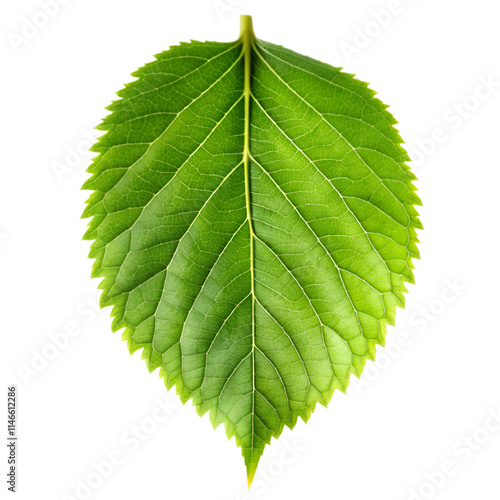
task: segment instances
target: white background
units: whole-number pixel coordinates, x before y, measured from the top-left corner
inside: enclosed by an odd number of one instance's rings
[[[325,498],[346,500],[449,499],[499,499],[500,429],[488,416],[500,412],[499,268],[498,207],[500,176],[498,155],[500,102],[498,5],[491,0],[469,2],[417,0],[323,1],[191,0],[69,0],[42,26],[21,41],[26,20],[44,21],[38,0],[3,1],[0,9],[2,77],[0,81],[2,160],[0,188],[0,273],[2,400],[1,436],[6,435],[6,386],[17,384],[19,396],[19,467],[17,499],[84,499],[180,498],[216,500]],[[240,449],[226,439],[222,426],[214,432],[207,417],[200,419],[189,403],[183,408],[172,390],[168,396],[157,374],[149,374],[138,353],[130,357],[119,333],[111,335],[109,312],[96,310],[97,280],[90,280],[89,243],[80,240],[88,221],[79,219],[87,193],[79,190],[91,157],[86,151],[86,136],[105,114],[104,109],[134,70],[171,45],[190,39],[228,41],[237,38],[241,13],[253,15],[257,36],[335,65],[369,82],[399,121],[399,128],[415,161],[425,231],[420,233],[422,260],[416,263],[417,286],[409,286],[406,311],[398,310],[397,327],[389,329],[387,352],[368,365],[362,383],[353,383],[346,396],[336,392],[328,410],[319,407],[307,425],[300,423],[267,448],[249,494]],[[96,473],[95,466],[111,457],[122,457],[112,470]],[[168,400],[172,408],[167,419],[158,403]],[[446,461],[454,473],[445,476],[438,472]],[[132,439],[132,431],[141,427],[142,442]],[[488,91],[480,82],[488,79],[497,84]],[[4,479],[7,448],[0,455]],[[80,155],[68,160],[68,150],[82,150]],[[55,333],[65,346],[54,348]],[[77,336],[60,333],[77,327]],[[2,478],[2,499],[7,486]]]

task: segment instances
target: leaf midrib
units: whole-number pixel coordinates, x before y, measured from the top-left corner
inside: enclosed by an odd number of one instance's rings
[[[244,149],[243,153],[244,171],[245,194],[247,217],[249,227],[250,247],[250,273],[252,302],[251,307],[251,318],[252,340],[251,352],[252,358],[252,410],[251,417],[252,421],[251,454],[250,464],[253,464],[254,443],[255,429],[255,405],[256,383],[255,352],[256,345],[255,338],[255,307],[256,303],[255,286],[254,249],[255,237],[252,218],[250,184],[250,112],[251,90],[251,55],[254,37],[251,17],[247,16],[242,16],[242,25],[241,38],[243,43],[244,65]],[[255,470],[248,469],[248,476],[249,485],[251,484]]]

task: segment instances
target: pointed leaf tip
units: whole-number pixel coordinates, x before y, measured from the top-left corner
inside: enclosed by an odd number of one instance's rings
[[[248,488],[249,490],[253,482],[257,467],[258,463],[247,464],[247,480]]]

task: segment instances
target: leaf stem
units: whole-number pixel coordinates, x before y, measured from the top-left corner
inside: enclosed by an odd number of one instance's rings
[[[245,40],[245,37],[248,37],[251,43],[255,38],[255,34],[253,28],[253,21],[251,15],[240,15],[240,39]]]

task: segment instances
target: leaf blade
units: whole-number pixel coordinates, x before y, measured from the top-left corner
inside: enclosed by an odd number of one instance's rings
[[[209,412],[213,426],[225,423],[226,431],[242,448],[250,484],[266,444],[280,435],[285,425],[293,428],[299,417],[307,421],[318,402],[326,406],[336,388],[345,391],[351,374],[361,375],[366,359],[373,359],[376,344],[384,344],[386,323],[394,324],[395,307],[404,305],[405,282],[414,282],[411,259],[418,256],[416,229],[421,228],[415,207],[419,202],[395,120],[367,86],[340,70],[255,38],[248,16],[243,16],[241,37],[234,43],[196,42],[172,48],[133,74],[138,78],[122,90],[99,129],[107,131],[92,149],[100,153],[89,170],[92,175],[83,188],[93,190],[83,216],[92,218],[85,238],[93,240],[90,256],[95,259],[93,277],[103,277],[101,306],[113,306],[113,330],[123,329],[131,353],[140,348],[151,372],[158,368],[168,388],[175,386],[183,402],[192,399],[200,415]]]

